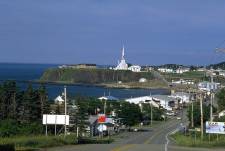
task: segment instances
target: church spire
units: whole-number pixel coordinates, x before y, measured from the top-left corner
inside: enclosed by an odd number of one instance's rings
[[[124,46],[123,44],[122,53],[122,60],[124,60],[125,52]]]

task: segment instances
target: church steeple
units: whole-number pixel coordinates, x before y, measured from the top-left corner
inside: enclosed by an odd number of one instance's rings
[[[125,51],[124,44],[122,50],[122,55],[121,59],[124,60],[125,60],[124,55],[125,57]]]
[[[125,59],[125,49],[123,44],[122,51],[121,60],[120,61],[115,69],[116,70],[127,70],[128,68],[128,66]]]

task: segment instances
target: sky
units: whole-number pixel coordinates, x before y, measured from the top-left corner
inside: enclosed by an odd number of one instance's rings
[[[37,63],[52,63],[65,64],[88,63],[93,63],[105,65],[115,65],[121,57],[121,51],[123,44],[125,48],[125,57],[128,63],[143,65],[155,65],[171,63],[191,65],[204,65],[219,62],[225,60],[225,54],[221,53],[215,53],[215,48],[220,47],[225,48],[225,9],[225,0],[219,0],[214,1],[210,0],[127,0],[0,0],[0,62]]]

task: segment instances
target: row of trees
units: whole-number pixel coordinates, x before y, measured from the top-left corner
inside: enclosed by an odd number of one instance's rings
[[[188,109],[187,116],[190,122],[192,119],[192,111],[193,113],[193,121],[195,126],[200,126],[200,116],[201,118],[200,111],[200,103],[198,102],[194,102],[193,105],[193,112],[192,109],[192,104],[189,104]],[[217,107],[213,106],[213,112],[216,113],[225,110],[225,87],[218,92],[217,91],[215,99],[216,103],[215,103]],[[205,122],[209,120],[210,118],[210,104],[203,104],[203,121]],[[220,121],[223,122],[225,121],[225,117],[219,117],[221,118],[216,118],[216,121]]]
[[[10,81],[6,81],[0,85],[0,136],[4,137],[6,136],[30,134],[39,134],[43,133],[42,118],[42,114],[64,114],[64,104],[56,104],[52,101],[48,101],[48,97],[47,92],[44,86],[41,86],[37,89],[33,89],[32,84],[28,85],[27,90],[22,90],[16,86],[16,82]],[[116,117],[122,119],[122,123],[127,126],[132,126],[137,124],[144,120],[151,120],[151,111],[153,114],[153,120],[161,120],[162,110],[155,108],[151,108],[149,104],[142,104],[142,111],[139,106],[140,105],[133,104],[123,101],[111,101],[99,100],[93,97],[75,96],[77,97],[68,100],[68,114],[70,114],[70,121],[74,126],[69,128],[75,132],[77,127],[79,127],[80,132],[85,131],[87,125],[88,115],[96,115],[99,113],[105,113],[109,116],[115,113]]]
[[[48,107],[47,94],[46,90],[44,86],[39,86],[41,87],[35,90],[34,90],[31,84],[29,85],[28,86],[26,90],[21,90],[16,86],[16,82],[12,81],[7,81],[0,85],[0,136],[10,136],[11,134],[18,133],[22,134],[25,133],[29,132],[34,133],[39,132],[42,130],[37,131],[36,129],[37,127],[41,127],[42,114],[47,113],[48,111]],[[13,133],[8,133],[8,131],[16,131]]]

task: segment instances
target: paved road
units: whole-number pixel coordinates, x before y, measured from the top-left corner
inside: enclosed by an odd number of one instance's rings
[[[123,133],[117,137],[115,142],[111,144],[100,144],[84,145],[80,145],[61,147],[56,148],[46,149],[46,151],[196,151],[210,151],[212,150],[202,149],[185,148],[173,146],[172,144],[166,145],[168,142],[168,140],[166,136],[171,132],[180,127],[180,123],[186,121],[186,120],[182,121],[175,118],[165,122],[164,122],[152,128],[146,128],[144,132],[129,132]],[[212,151],[216,151],[215,149]]]
[[[85,145],[81,145],[71,146],[46,149],[48,151],[146,151],[152,150],[157,151],[161,151],[165,150],[165,145],[167,141],[166,139],[166,135],[170,132],[175,129],[179,126],[181,121],[175,118],[165,122],[163,122],[159,125],[154,126],[156,127],[150,128],[143,128],[144,131],[140,132],[127,132],[123,133],[117,137],[115,142],[111,144],[105,144]]]

